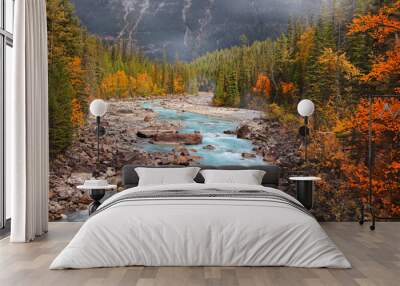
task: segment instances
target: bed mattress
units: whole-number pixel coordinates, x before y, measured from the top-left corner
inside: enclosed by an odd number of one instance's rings
[[[51,264],[50,269],[112,267],[140,265],[149,266],[276,266],[311,267],[350,268],[350,263],[327,235],[315,219],[297,200],[277,189],[260,186],[231,184],[195,184],[188,184],[137,187],[126,190],[106,200],[92,216],[84,224],[72,240]]]

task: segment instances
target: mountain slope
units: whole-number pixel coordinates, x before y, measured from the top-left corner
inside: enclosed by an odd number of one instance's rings
[[[162,57],[164,50],[168,57],[189,60],[206,52],[238,44],[240,35],[245,34],[250,42],[271,37],[275,37],[286,30],[289,16],[296,17],[318,13],[321,0],[72,0],[76,8],[77,14],[83,23],[90,31],[108,39],[124,38],[132,40],[138,48],[150,57]]]

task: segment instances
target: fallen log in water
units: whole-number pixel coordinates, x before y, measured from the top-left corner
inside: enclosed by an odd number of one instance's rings
[[[136,135],[140,138],[153,138],[155,135],[160,134],[171,134],[176,133],[176,130],[172,130],[154,129],[144,129],[137,131]]]
[[[202,142],[203,137],[201,134],[197,133],[190,134],[170,133],[159,133],[155,135],[154,134],[153,139],[154,141],[160,143],[160,142],[174,144],[174,143],[179,144],[190,145],[194,145],[201,144]]]

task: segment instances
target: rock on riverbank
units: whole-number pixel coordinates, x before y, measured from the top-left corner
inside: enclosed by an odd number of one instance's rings
[[[281,189],[290,193],[295,189],[291,187],[288,178],[290,174],[294,174],[301,170],[303,162],[301,158],[301,139],[296,132],[287,128],[275,119],[264,118],[264,119],[255,120],[247,124],[246,127],[242,126],[238,130],[249,130],[249,132],[243,132],[248,139],[251,140],[256,147],[255,152],[263,157],[266,162],[270,164],[280,166],[283,172],[280,184]]]

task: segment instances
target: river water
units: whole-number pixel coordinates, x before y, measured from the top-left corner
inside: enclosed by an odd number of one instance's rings
[[[228,134],[223,133],[227,130],[233,131],[238,127],[238,123],[224,119],[206,115],[190,112],[182,112],[160,106],[156,100],[152,102],[146,102],[142,104],[143,107],[152,109],[157,114],[159,119],[169,121],[176,121],[181,123],[182,127],[179,131],[181,133],[189,133],[200,132],[203,136],[203,140],[202,144],[196,145],[191,145],[187,146],[191,155],[202,157],[196,161],[203,165],[213,165],[217,166],[224,165],[261,165],[265,163],[259,155],[253,158],[243,158],[241,153],[253,153],[254,146],[251,141],[244,139],[237,138],[236,135]],[[148,152],[167,152],[172,150],[175,146],[160,144],[143,144],[141,147]],[[216,148],[212,150],[202,148],[207,145],[211,145]]]

